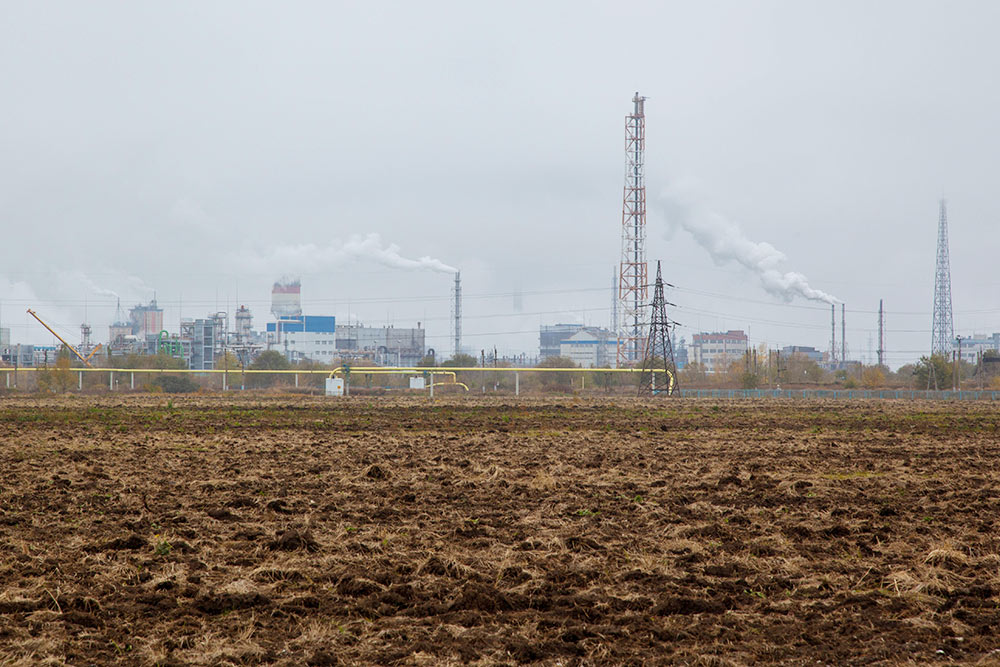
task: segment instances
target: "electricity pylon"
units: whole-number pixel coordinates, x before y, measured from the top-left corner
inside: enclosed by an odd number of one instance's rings
[[[639,391],[640,395],[674,394],[678,388],[677,372],[670,333],[670,322],[667,317],[663,283],[660,264],[658,260],[649,332],[643,360]]]

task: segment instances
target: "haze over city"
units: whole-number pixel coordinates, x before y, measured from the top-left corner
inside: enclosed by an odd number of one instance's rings
[[[463,345],[471,351],[496,347],[503,355],[537,354],[539,325],[566,322],[609,326],[622,227],[623,121],[638,90],[646,100],[647,258],[661,261],[678,338],[702,331],[746,330],[752,344],[830,346],[830,309],[823,298],[845,303],[849,356],[873,363],[879,298],[886,302],[886,361],[894,368],[929,353],[939,199],[948,199],[955,333],[1000,332],[991,264],[1000,206],[993,195],[999,149],[1000,91],[991,83],[1000,53],[993,34],[1000,8],[991,2],[906,2],[513,3],[496,12],[468,3],[189,3],[6,3],[0,23],[0,151],[0,198],[5,253],[0,271],[0,325],[11,328],[11,342],[51,343],[52,337],[24,312],[30,307],[75,341],[81,321],[90,322],[100,341],[117,312],[156,296],[171,331],[185,318],[249,306],[257,329],[269,319],[271,283],[285,274],[301,278],[303,311],[372,325],[424,326],[429,347],[450,352],[452,268],[461,270],[464,290]],[[739,242],[712,245],[711,232]],[[802,285],[782,280],[801,273]]]

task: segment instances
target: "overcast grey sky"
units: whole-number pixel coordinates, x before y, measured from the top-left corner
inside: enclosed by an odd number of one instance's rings
[[[408,257],[431,257],[462,269],[468,348],[537,353],[537,325],[571,320],[607,325],[620,240],[625,115],[635,90],[647,96],[648,258],[662,259],[681,333],[747,327],[754,342],[829,346],[829,308],[800,299],[786,305],[737,264],[720,266],[681,229],[674,229],[653,200],[680,182],[706,208],[738,225],[749,239],[772,244],[788,257],[779,269],[804,273],[812,286],[847,302],[850,356],[867,356],[879,298],[885,298],[891,365],[914,359],[929,347],[938,199],[948,198],[956,333],[1000,331],[995,263],[1000,207],[994,195],[1000,152],[1000,90],[996,82],[1000,2],[789,2],[519,2],[492,4],[465,2],[0,2],[0,248],[0,319],[18,341],[50,341],[23,313],[29,304],[77,338],[84,311],[103,341],[114,310],[113,289],[127,306],[156,293],[172,330],[178,319],[248,304],[262,328],[273,280],[283,273],[301,274],[305,312],[428,327],[428,344],[448,352],[450,275],[427,270],[399,270],[332,252],[354,235],[378,234]],[[523,291],[520,313],[511,294]]]

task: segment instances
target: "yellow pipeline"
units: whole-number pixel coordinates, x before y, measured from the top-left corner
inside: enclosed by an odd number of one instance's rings
[[[563,373],[638,373],[643,371],[639,368],[557,368],[511,367],[486,368],[426,367],[398,368],[388,367],[349,367],[350,373],[416,374],[427,373],[455,375],[456,372],[488,372],[511,373],[519,372],[532,373],[558,372]],[[336,373],[341,373],[344,369],[287,369],[277,370],[249,369],[243,370],[239,368],[223,369],[176,369],[72,367],[66,370],[73,372],[106,372],[200,374],[279,374],[324,375],[331,377]],[[55,366],[42,367],[32,366],[18,366],[17,372],[29,372],[43,370],[56,370]],[[13,366],[0,366],[0,373],[16,371]]]
[[[452,383],[435,383],[435,386],[458,385],[469,391],[467,386],[457,381],[457,372],[490,372],[513,373],[522,372],[531,373],[544,372],[579,373],[631,373],[642,372],[641,368],[547,368],[525,367],[391,367],[339,367],[332,370],[270,370],[214,369],[208,370],[186,369],[163,369],[97,368],[90,367],[65,369],[71,372],[137,373],[210,374],[245,374],[249,375],[260,374],[324,375],[332,377],[347,370],[353,373],[366,374],[418,374],[429,373],[452,376]],[[18,367],[16,372],[35,372],[45,370],[55,370],[55,367]],[[675,382],[674,374],[668,372],[669,380],[667,394],[672,393]],[[0,367],[0,373],[10,373],[15,372],[15,367]]]

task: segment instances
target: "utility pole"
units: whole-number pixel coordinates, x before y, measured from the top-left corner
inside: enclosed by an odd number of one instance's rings
[[[845,364],[847,360],[846,345],[846,325],[845,321],[846,303],[842,303],[842,316],[841,320],[842,328],[841,344],[842,348],[841,358],[841,362]]]
[[[957,353],[952,353],[955,355],[954,370],[954,387],[956,391],[960,391],[961,385],[960,365],[961,363],[961,349],[962,337],[958,335],[956,338],[958,346]]]
[[[619,277],[617,268],[613,266],[612,297],[611,320],[610,331],[615,332],[619,331],[619,300],[618,287]]]
[[[979,389],[983,391],[983,350],[977,350],[977,357],[976,374],[979,380]]]
[[[831,331],[830,354],[831,365],[836,369],[837,354],[836,353],[836,327],[835,304],[831,304]]]
[[[880,298],[879,309],[878,334],[878,364],[880,367],[884,365],[884,319],[883,300]]]

